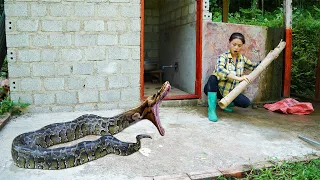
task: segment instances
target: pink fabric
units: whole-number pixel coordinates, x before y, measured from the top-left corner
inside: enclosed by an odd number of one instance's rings
[[[265,108],[271,111],[278,111],[287,114],[296,114],[300,115],[311,114],[314,110],[312,104],[313,103],[305,102],[300,102],[294,99],[291,98],[287,98],[272,104],[265,104],[264,107]]]

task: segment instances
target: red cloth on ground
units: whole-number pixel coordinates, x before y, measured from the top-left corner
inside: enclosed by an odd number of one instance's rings
[[[300,102],[294,99],[291,98],[287,98],[272,104],[265,104],[264,107],[265,108],[271,111],[278,111],[287,114],[296,114],[300,115],[311,114],[314,110],[312,104],[313,103],[305,102]]]

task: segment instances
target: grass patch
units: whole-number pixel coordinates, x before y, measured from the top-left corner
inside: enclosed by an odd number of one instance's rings
[[[245,179],[249,180],[253,179],[262,180],[267,180],[271,179],[278,180],[320,180],[320,158],[316,159],[315,159],[303,162],[294,162],[284,161],[280,163],[280,164],[270,168],[265,168],[257,170],[251,170],[251,171],[247,173],[245,178],[229,178],[221,177],[217,178],[220,180],[239,179]]]

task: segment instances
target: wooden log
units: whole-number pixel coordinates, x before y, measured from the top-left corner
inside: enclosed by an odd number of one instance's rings
[[[277,47],[272,51],[270,51],[266,57],[264,59],[248,76],[248,78],[252,81],[256,79],[262,72],[275,58],[279,56],[279,55],[282,51],[285,48],[286,44],[285,42],[281,40]],[[222,109],[226,108],[240,93],[246,89],[246,86],[249,84],[244,80],[243,80],[226,96],[219,101],[218,104]]]

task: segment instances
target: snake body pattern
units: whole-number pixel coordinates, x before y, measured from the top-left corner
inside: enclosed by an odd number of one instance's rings
[[[83,115],[72,121],[61,123],[50,124],[38,130],[21,134],[13,140],[11,152],[13,160],[15,165],[21,168],[36,169],[47,169],[51,170],[62,169],[73,167],[95,160],[108,154],[113,154],[126,156],[136,152],[140,149],[141,145],[140,139],[145,138],[151,138],[151,136],[142,134],[136,136],[137,142],[135,143],[123,142],[112,136],[141,120],[146,119],[151,121],[157,128],[162,137],[165,132],[160,122],[159,113],[159,105],[169,92],[171,87],[169,82],[165,82],[157,93],[149,97],[137,107],[120,114],[113,117],[103,117],[91,114]],[[51,146],[76,140],[89,135],[97,135],[102,137],[94,141],[84,141],[72,146],[49,149]]]

